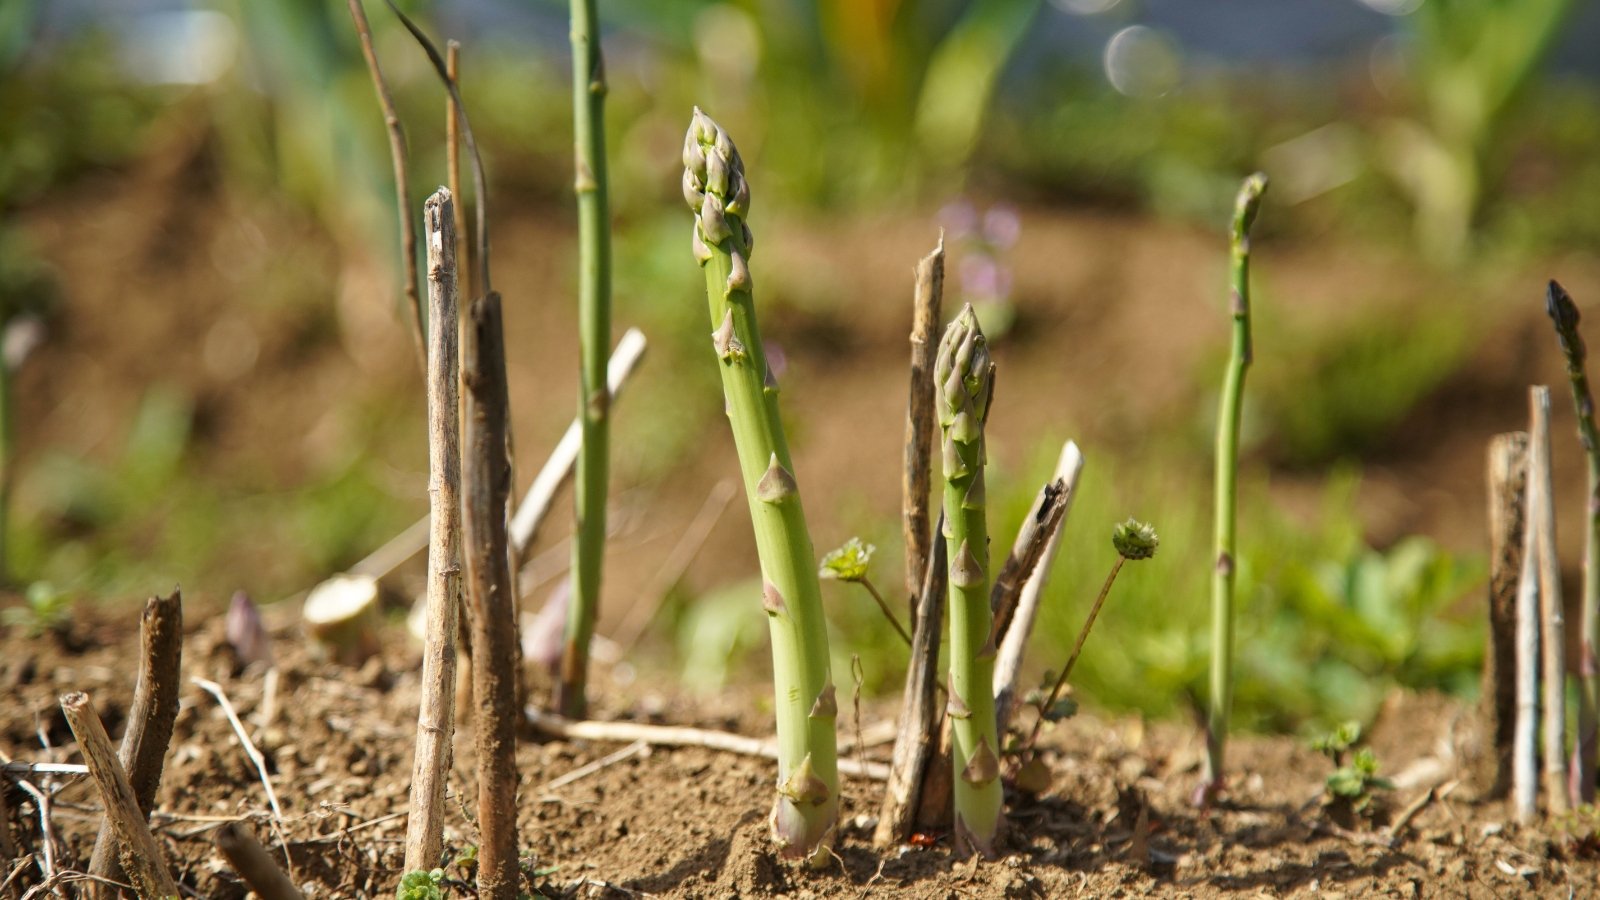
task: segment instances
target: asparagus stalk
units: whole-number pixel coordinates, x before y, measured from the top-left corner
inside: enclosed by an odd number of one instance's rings
[[[1215,559],[1212,583],[1212,652],[1207,719],[1207,750],[1199,799],[1205,804],[1225,787],[1224,755],[1232,697],[1232,662],[1234,635],[1233,602],[1235,575],[1236,477],[1243,383],[1252,355],[1249,291],[1250,231],[1268,181],[1264,174],[1256,173],[1246,178],[1238,193],[1231,231],[1231,310],[1233,330],[1230,358],[1223,385],[1216,443],[1215,478]]]
[[[991,637],[992,619],[988,583],[989,560],[984,481],[985,456],[983,430],[993,390],[993,365],[974,311],[967,304],[947,328],[941,342],[934,372],[942,440],[945,536],[949,568],[950,688],[947,712],[951,718],[955,830],[963,849],[992,858],[1001,821],[1002,787],[999,778],[997,727],[991,690],[996,649]]]
[[[573,94],[576,141],[576,174],[574,186],[579,216],[580,417],[582,422],[582,445],[577,467],[575,502],[577,529],[574,543],[572,610],[568,617],[559,683],[559,708],[566,717],[584,717],[589,650],[597,615],[605,540],[609,441],[607,365],[611,326],[611,277],[609,215],[603,113],[606,89],[595,0],[571,0],[571,39],[573,50]]]
[[[768,616],[773,650],[779,769],[776,798],[770,821],[772,836],[782,855],[820,865],[829,858],[839,805],[835,732],[837,709],[815,558],[777,405],[777,386],[767,365],[756,319],[748,262],[753,238],[745,222],[750,200],[742,162],[726,131],[696,108],[685,140],[683,190],[695,218],[692,249],[705,274],[714,349],[720,363],[725,398],[750,510],[764,580],[762,604]]]
[[[1600,642],[1600,434],[1595,423],[1595,402],[1585,372],[1586,346],[1578,331],[1579,311],[1567,291],[1553,279],[1547,288],[1547,310],[1554,323],[1566,364],[1577,415],[1579,435],[1586,454],[1588,483],[1579,646],[1578,724],[1573,756],[1574,805],[1592,803],[1596,795],[1597,746],[1600,742],[1600,670],[1596,655]]]

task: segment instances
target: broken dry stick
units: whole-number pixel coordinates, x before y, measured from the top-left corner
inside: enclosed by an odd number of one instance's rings
[[[213,841],[232,867],[261,900],[301,900],[303,895],[255,837],[241,822],[231,822],[223,825],[216,830]]]
[[[938,702],[938,659],[944,619],[947,570],[945,543],[942,539],[933,542],[919,597],[912,629],[912,646],[885,793],[873,839],[875,846],[882,847],[908,840],[913,831],[932,756],[938,749],[941,717]],[[941,513],[935,532],[943,531],[943,517]]]
[[[1526,431],[1496,435],[1490,442],[1488,454],[1488,511],[1490,542],[1490,560],[1487,651],[1485,655],[1481,705],[1484,724],[1486,749],[1476,777],[1485,798],[1502,799],[1510,789],[1516,714],[1516,603],[1522,563],[1528,440]]]
[[[87,695],[81,692],[71,692],[60,697],[60,706],[95,781],[106,809],[106,816],[121,846],[122,862],[129,878],[141,897],[166,898],[179,896],[179,892],[136,800],[133,788]]]
[[[1019,530],[1011,551],[995,578],[990,595],[990,605],[993,610],[992,641],[997,648],[1008,633],[1024,585],[1042,558],[1051,539],[1057,532],[1066,512],[1067,495],[1065,482],[1058,476],[1052,476],[1052,480],[1043,485]]]
[[[404,871],[428,871],[440,864],[445,808],[445,787],[451,768],[460,587],[460,447],[458,278],[454,201],[449,191],[441,188],[425,204],[424,221],[429,265],[428,430],[430,478],[430,536],[421,698],[406,837]]]
[[[517,771],[515,762],[519,657],[515,591],[508,557],[506,511],[512,476],[507,450],[508,404],[500,296],[493,293],[473,304],[461,345],[466,430],[463,441],[463,550],[474,660],[473,673],[477,767],[479,772],[478,821],[481,836],[477,884],[480,896],[492,900],[515,900],[519,885],[516,824]]]
[[[1570,806],[1567,778],[1565,735],[1566,686],[1565,635],[1559,559],[1557,553],[1549,432],[1550,394],[1548,387],[1540,385],[1530,389],[1530,443],[1528,481],[1529,515],[1528,525],[1537,536],[1537,561],[1540,605],[1543,696],[1542,716],[1544,727],[1544,770],[1550,814],[1564,814]]]
[[[1031,634],[1052,564],[1059,550],[1066,517],[1070,512],[1084,460],[1077,444],[1069,440],[1064,445],[1053,476],[1064,485],[1061,515],[1050,534],[1042,555],[1023,587],[1009,627],[1005,629],[996,661],[994,688],[999,734],[1005,734],[1014,711],[1016,686],[1021,670],[1027,642]]]
[[[1538,541],[1531,497],[1526,497],[1521,566],[1516,598],[1515,662],[1516,666],[1516,700],[1512,768],[1512,797],[1515,819],[1522,824],[1531,823],[1537,815],[1538,761],[1536,752],[1538,719],[1539,609]]]
[[[339,664],[356,667],[378,652],[380,645],[379,589],[376,579],[370,576],[349,574],[336,576],[319,584],[308,593],[302,605],[302,620],[308,634],[322,651]]]
[[[944,274],[944,249],[942,233],[938,245],[916,265],[909,388],[906,420],[905,455],[902,477],[903,533],[906,550],[905,590],[910,600],[910,611],[913,620],[930,553],[929,513],[932,448],[935,431],[933,370],[937,355]]]
[[[175,590],[168,597],[150,597],[141,616],[141,660],[128,722],[119,753],[119,760],[127,776],[141,814],[147,816],[153,807],[179,707],[183,627],[181,591]],[[122,875],[117,858],[116,838],[108,821],[103,823],[94,845],[89,866],[89,874],[111,880],[120,880]]]
[[[638,741],[654,746],[699,747],[712,750],[776,760],[779,754],[778,741],[773,738],[762,739],[705,729],[626,722],[575,721],[528,706],[524,713],[534,730],[564,740],[588,740],[623,743]],[[869,762],[861,763],[849,758],[840,758],[838,768],[841,775],[882,781],[889,777],[889,768],[881,763]]]

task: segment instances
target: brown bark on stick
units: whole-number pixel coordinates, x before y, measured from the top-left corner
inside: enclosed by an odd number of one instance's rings
[[[995,611],[989,645],[998,649],[1009,629],[1024,585],[1033,572],[1066,515],[1068,496],[1065,481],[1057,476],[1041,488],[1028,514],[1022,522],[1010,553],[997,575],[991,589],[991,608]]]
[[[303,895],[249,830],[240,823],[234,822],[219,827],[215,832],[214,841],[218,849],[237,873],[261,900],[303,900]]]
[[[1004,736],[1014,712],[1016,687],[1021,671],[1026,644],[1031,634],[1052,564],[1059,549],[1064,523],[1076,493],[1077,482],[1083,466],[1083,457],[1074,441],[1064,443],[1054,474],[1063,486],[1063,508],[1060,518],[1051,528],[1042,555],[1023,584],[1013,611],[1008,617],[1010,622],[999,639],[993,686],[999,734]]]
[[[465,500],[463,520],[464,555],[475,663],[473,670],[477,763],[479,775],[479,895],[488,900],[514,900],[519,889],[515,813],[517,774],[515,763],[518,674],[520,668],[514,589],[508,554],[507,507],[511,485],[511,467],[507,452],[508,406],[500,297],[493,293],[474,303],[461,342],[466,419],[462,473]]]
[[[154,804],[178,709],[181,678],[182,610],[181,592],[177,590],[167,597],[150,597],[141,615],[141,660],[127,726],[119,752],[119,761],[128,778],[140,813],[147,817]],[[92,875],[115,881],[123,880],[116,837],[109,821],[103,822],[93,848],[88,871]],[[115,897],[118,890],[96,882],[92,892],[97,897]]]
[[[122,863],[129,879],[141,898],[177,898],[179,891],[141,811],[128,777],[87,695],[81,692],[71,692],[60,697],[60,704],[67,722],[75,737],[104,803],[107,818],[121,846]]]
[[[430,538],[427,586],[427,618],[422,674],[422,690],[406,840],[405,871],[427,871],[439,864],[445,813],[445,789],[451,769],[460,588],[460,440],[458,299],[455,216],[452,194],[441,188],[425,204],[424,220],[429,266],[428,432],[430,467]]]
[[[1496,435],[1490,442],[1488,454],[1488,508],[1490,556],[1488,645],[1484,663],[1481,711],[1485,747],[1476,773],[1486,799],[1503,799],[1510,790],[1516,709],[1515,641],[1516,637],[1516,598],[1523,557],[1524,508],[1527,485],[1527,457],[1529,437],[1526,431]]]
[[[911,348],[910,381],[906,423],[905,457],[903,471],[903,528],[906,553],[905,589],[910,601],[912,618],[916,617],[919,596],[928,564],[932,540],[929,528],[929,514],[932,441],[935,430],[933,369],[937,357],[944,274],[944,249],[942,234],[939,243],[915,268],[916,280]]]
[[[917,602],[912,635],[912,647],[887,786],[874,837],[874,844],[881,847],[909,839],[914,826],[931,759],[938,749],[942,709],[937,696],[938,679],[937,666],[945,605],[947,569],[945,541],[932,541],[929,559],[919,594],[929,602]]]
[[[1566,675],[1564,614],[1554,512],[1549,429],[1550,395],[1548,387],[1535,385],[1530,392],[1530,444],[1528,469],[1529,527],[1536,529],[1539,596],[1540,600],[1544,739],[1544,774],[1550,814],[1564,814],[1570,807],[1567,780],[1567,752],[1565,744]]]

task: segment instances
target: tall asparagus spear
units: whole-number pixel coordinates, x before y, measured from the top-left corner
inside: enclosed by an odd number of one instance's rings
[[[1234,636],[1233,599],[1235,576],[1236,477],[1242,396],[1245,373],[1253,358],[1249,296],[1250,231],[1268,181],[1264,174],[1256,173],[1246,178],[1238,194],[1231,230],[1231,310],[1233,330],[1230,358],[1223,386],[1216,443],[1215,478],[1215,555],[1212,585],[1212,652],[1207,722],[1207,746],[1204,771],[1197,797],[1204,804],[1223,789],[1225,782],[1224,755],[1232,698],[1232,660]]]
[[[720,364],[725,398],[750,510],[764,582],[762,604],[768,615],[773,651],[779,766],[776,798],[770,821],[773,838],[783,855],[820,865],[828,859],[838,811],[835,727],[837,709],[814,554],[777,405],[777,386],[767,365],[756,319],[748,261],[753,239],[745,220],[750,200],[742,160],[726,132],[697,108],[685,139],[683,191],[695,218],[692,249],[705,274],[714,349]]]
[[[974,311],[968,304],[948,326],[940,345],[934,373],[942,438],[945,537],[949,567],[950,687],[947,712],[951,718],[956,834],[964,849],[993,858],[995,839],[1001,824],[1002,790],[999,774],[997,727],[991,687],[996,649],[991,640],[992,612],[989,602],[989,561],[984,482],[984,426],[993,389],[993,365]]]
[[[1573,759],[1573,805],[1594,802],[1596,793],[1597,744],[1600,740],[1600,670],[1596,655],[1600,646],[1600,434],[1595,423],[1595,404],[1585,371],[1586,346],[1578,331],[1579,311],[1567,291],[1553,279],[1547,288],[1547,311],[1554,323],[1566,363],[1576,410],[1580,439],[1585,450],[1588,470],[1588,489],[1579,645],[1578,727]]]
[[[577,162],[575,184],[579,215],[580,266],[579,303],[580,330],[582,451],[578,459],[575,500],[577,531],[574,543],[572,611],[568,617],[560,677],[559,708],[566,717],[584,717],[589,650],[598,607],[606,525],[609,434],[606,370],[611,328],[610,232],[603,113],[606,89],[595,0],[571,0],[571,18],[574,76],[573,88]]]

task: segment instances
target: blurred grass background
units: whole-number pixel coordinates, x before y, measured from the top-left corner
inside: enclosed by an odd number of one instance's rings
[[[617,240],[617,320],[651,336],[647,373],[619,406],[617,478],[650,521],[654,503],[694,510],[719,412],[694,290],[675,162],[687,109],[699,103],[736,134],[756,185],[757,272],[774,342],[792,352],[798,382],[838,369],[854,392],[902,396],[902,359],[911,263],[945,227],[952,255],[946,310],[974,301],[1002,354],[999,404],[1037,404],[1037,420],[1007,432],[995,454],[993,534],[1006,544],[1066,436],[1077,437],[1089,461],[1035,644],[1035,668],[1058,664],[1111,558],[1110,527],[1130,514],[1153,521],[1164,539],[1159,557],[1124,574],[1078,669],[1077,697],[1088,706],[1172,716],[1186,711],[1205,677],[1210,526],[1210,430],[1223,352],[1221,227],[1240,175],[1264,167],[1274,178],[1259,245],[1259,354],[1247,392],[1248,469],[1241,504],[1240,722],[1292,731],[1370,715],[1393,685],[1472,692],[1482,644],[1481,450],[1531,373],[1559,371],[1527,350],[1542,273],[1569,272],[1581,303],[1600,285],[1600,63],[1583,50],[1600,37],[1600,13],[1570,0],[1254,0],[1229,4],[1121,0],[621,0],[603,3]],[[0,10],[0,300],[20,450],[3,475],[15,489],[6,571],[20,591],[119,602],[182,582],[202,596],[287,597],[364,556],[423,511],[421,390],[395,326],[398,266],[384,131],[344,4],[333,0],[139,0],[105,11],[88,1],[9,0]],[[571,305],[570,127],[563,3],[403,2],[436,36],[465,42],[464,91],[489,171],[500,265],[529,267],[539,308]],[[636,666],[666,666],[696,688],[761,670],[765,641],[748,582],[754,570],[736,503],[687,576],[649,585],[666,596]],[[1063,299],[1049,257],[1119,253],[1115,235],[1096,247],[1040,247],[1045,234],[1094,232],[1097,222],[1215,255],[1180,278],[1206,299],[1191,360],[1126,341],[1095,351],[1129,285]],[[409,131],[416,196],[443,178],[443,96],[419,50],[381,5],[368,4],[381,57]],[[867,503],[847,449],[826,456],[838,470],[801,471],[820,553],[854,533],[879,546],[875,581],[899,584],[897,503]],[[860,653],[870,691],[897,691],[905,653],[863,594],[829,585],[840,684]],[[43,252],[122,183],[152,184],[153,238],[131,225],[78,252]],[[570,413],[571,391],[531,380],[518,408],[520,484]],[[326,405],[300,435],[229,431],[231,414],[272,395]],[[145,260],[150,278],[91,290],[78,285],[126,254]],[[168,284],[160,273],[195,247],[208,248],[217,278]],[[798,442],[822,433],[828,402],[789,407]],[[537,363],[568,377],[571,336],[553,335]],[[1051,408],[1049,385],[1071,380],[1103,400]],[[1385,519],[1374,484],[1434,512]],[[1298,271],[1316,266],[1334,299],[1306,304]],[[183,338],[203,346],[204,365],[160,365]],[[1437,467],[1446,497],[1409,496],[1410,480]],[[1162,281],[1195,256],[1181,252],[1133,276]],[[99,345],[131,360],[88,378]],[[1456,520],[1434,537],[1404,534],[1406,524]],[[896,444],[899,418],[858,423]],[[562,314],[531,311],[534,329],[565,327]]]

